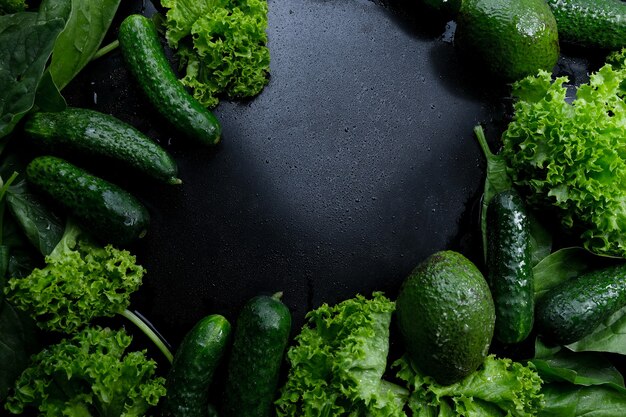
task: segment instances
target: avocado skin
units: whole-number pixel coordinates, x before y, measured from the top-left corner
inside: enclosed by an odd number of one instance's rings
[[[540,70],[552,71],[557,62],[560,51],[557,24],[551,9],[544,0],[521,0],[513,1],[491,0],[464,0],[457,17],[457,27],[455,35],[455,44],[465,57],[483,67],[488,73],[508,82],[516,81],[530,75],[534,75]]]
[[[487,355],[494,332],[495,318],[495,310],[493,300],[485,278],[475,265],[460,253],[452,251],[441,251],[432,255],[415,268],[403,283],[397,301],[397,315],[398,323],[411,363],[421,371],[432,377],[440,384],[447,385],[457,382],[477,369],[483,362]]]

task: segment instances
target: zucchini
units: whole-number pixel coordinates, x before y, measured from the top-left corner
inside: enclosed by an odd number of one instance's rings
[[[497,339],[504,343],[518,343],[525,339],[532,329],[534,318],[534,289],[532,263],[532,250],[529,223],[523,201],[513,189],[496,194],[489,203],[487,211],[487,280],[491,289],[496,311],[496,318],[494,334]]]
[[[215,371],[228,345],[231,329],[229,322],[222,315],[209,315],[198,322],[185,336],[175,353],[173,363],[168,375],[166,385],[167,395],[164,406],[164,415],[174,417],[205,417],[209,406],[209,387]]]
[[[271,415],[273,403],[275,399],[280,369],[288,342],[291,328],[291,316],[289,310],[280,300],[280,293],[272,297],[266,296],[258,296],[250,300],[243,308],[236,322],[232,351],[229,360],[225,387],[224,402],[220,413],[220,417],[266,417]]]
[[[220,141],[221,127],[215,116],[188,93],[179,81],[171,68],[160,43],[154,23],[149,19],[141,15],[134,14],[125,18],[120,27],[118,36],[122,53],[130,71],[138,82],[148,99],[158,111],[178,129],[189,137],[204,145],[215,145]]]
[[[538,333],[550,341],[560,344],[569,344],[581,339],[595,330],[600,323],[626,305],[626,264],[620,264],[589,272],[564,282],[549,291],[537,302],[536,317],[536,326]]]
[[[171,156],[155,142],[133,127],[112,116],[95,111],[86,109],[68,107],[64,110],[59,112],[36,112],[26,121],[24,129],[28,136],[44,145],[46,149],[54,152],[68,150],[81,153],[104,157],[119,161],[125,165],[156,179],[172,184],[180,184],[181,180],[177,178],[177,165]]]
[[[621,0],[546,0],[551,8],[556,21],[560,40],[588,47],[593,47],[607,49],[619,49],[626,46],[626,3]]]
[[[116,245],[125,245],[146,234],[150,218],[148,211],[134,196],[116,185],[90,174],[86,171],[60,158],[52,156],[40,156],[32,160],[26,167],[26,179],[43,193],[70,212],[84,227],[102,241]]]

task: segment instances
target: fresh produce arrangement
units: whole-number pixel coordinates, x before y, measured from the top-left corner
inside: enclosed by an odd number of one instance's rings
[[[335,304],[311,305],[302,326],[296,326],[284,292],[260,293],[241,306],[235,318],[212,311],[184,330],[184,338],[173,346],[140,314],[132,310],[133,296],[151,275],[132,252],[141,238],[150,239],[151,205],[103,175],[102,167],[115,166],[157,187],[184,187],[175,157],[143,131],[108,114],[68,105],[61,92],[91,61],[118,49],[126,69],[149,104],[192,149],[219,150],[223,123],[210,111],[223,99],[251,98],[260,93],[269,82],[268,3],[262,0],[199,2],[184,0],[162,0],[160,13],[151,18],[135,13],[118,17],[119,1],[44,0],[37,3],[0,0],[0,241],[0,408],[11,415],[130,417],[152,415],[191,417],[318,417],[363,416],[379,417],[438,416],[479,417],[626,416],[626,273],[625,154],[622,142],[626,136],[626,3],[618,0],[587,1],[499,0],[423,1],[427,10],[457,19],[455,49],[484,66],[489,77],[509,85],[513,100],[506,129],[498,133],[498,152],[493,151],[480,124],[473,130],[488,165],[477,219],[482,259],[471,259],[456,249],[434,251],[405,276],[395,296],[378,291],[357,293]],[[575,86],[552,72],[564,43],[603,49],[606,63],[588,76],[588,81]],[[25,156],[10,147],[17,141],[27,141],[38,154]],[[168,48],[180,65],[177,72],[168,56]],[[113,33],[115,39],[105,46],[102,41]]]

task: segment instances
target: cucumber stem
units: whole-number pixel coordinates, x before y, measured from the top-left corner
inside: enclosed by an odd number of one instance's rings
[[[120,314],[125,317],[138,327],[159,349],[171,364],[173,361],[173,355],[161,338],[147,323],[134,313],[126,309]]]
[[[96,52],[91,59],[91,61],[98,59],[110,52],[116,49],[119,45],[119,40],[115,40],[101,48],[97,51]]]
[[[281,301],[283,294],[283,293],[284,292],[280,291],[275,293],[270,297],[276,300]]]

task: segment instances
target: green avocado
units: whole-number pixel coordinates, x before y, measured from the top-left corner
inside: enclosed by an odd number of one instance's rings
[[[457,18],[457,27],[455,35],[455,44],[468,60],[485,69],[488,73],[508,82],[516,81],[529,75],[534,75],[541,69],[552,72],[560,53],[557,25],[554,15],[545,0],[463,0]]]
[[[398,323],[411,363],[422,372],[432,377],[439,383],[445,385],[457,382],[477,369],[487,355],[494,332],[495,318],[494,303],[487,282],[482,274],[474,264],[460,253],[452,251],[441,251],[432,255],[415,268],[403,283],[397,299],[396,308]]]

